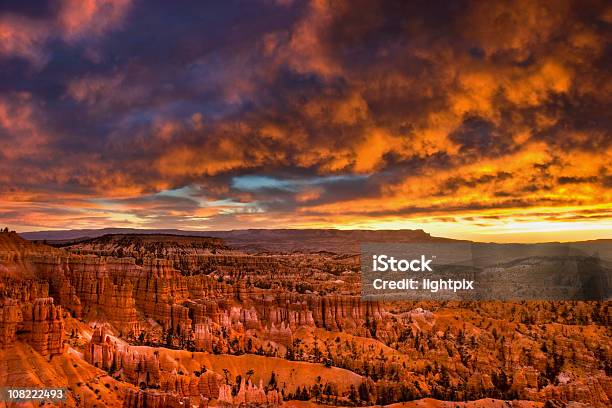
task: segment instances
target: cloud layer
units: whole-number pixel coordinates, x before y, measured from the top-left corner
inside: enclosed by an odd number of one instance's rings
[[[511,232],[586,231],[600,237],[612,228],[611,39],[612,9],[606,2],[532,1],[459,2],[279,1],[168,4],[125,0],[68,0],[34,8],[10,0],[0,10],[0,222],[20,230],[114,226],[199,228],[290,227],[422,227],[442,235],[502,234]]]

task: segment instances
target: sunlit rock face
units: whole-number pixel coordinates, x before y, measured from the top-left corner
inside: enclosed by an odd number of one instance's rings
[[[58,354],[62,353],[64,346],[63,342],[64,338],[64,322],[62,316],[62,308],[54,305],[54,299],[50,298],[39,298],[30,303],[23,303],[22,308],[23,323],[19,330],[22,334],[25,342],[31,345],[33,349],[44,356]]]
[[[11,346],[16,340],[16,336],[17,326],[23,322],[23,318],[20,305],[18,301],[14,299],[9,298],[7,299],[3,299],[1,306],[0,327],[0,347],[5,348]]]
[[[235,250],[216,238],[110,236],[73,244],[61,249],[22,240],[15,234],[2,233],[0,243],[0,359],[12,362],[0,369],[0,386],[17,378],[31,382],[31,360],[46,366],[43,385],[60,381],[74,390],[68,405],[84,401],[110,406],[143,407],[230,405],[279,405],[291,400],[330,404],[391,404],[426,398],[450,401],[478,400],[485,401],[514,400],[517,406],[540,406],[548,400],[560,404],[574,402],[596,407],[610,406],[611,379],[610,302],[362,302],[359,295],[359,258],[353,254],[301,251],[288,253]]]

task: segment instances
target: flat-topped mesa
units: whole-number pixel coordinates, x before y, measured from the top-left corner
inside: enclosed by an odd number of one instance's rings
[[[30,302],[22,304],[22,310],[23,320],[22,324],[19,328],[19,337],[29,344],[43,356],[48,356],[62,353],[64,348],[63,344],[64,338],[64,321],[62,317],[62,310],[60,306],[55,306],[52,298],[40,298],[31,303]]]
[[[122,255],[135,257],[140,254],[144,256],[162,257],[166,258],[175,253],[209,253],[228,249],[223,239],[213,237],[156,233],[150,234],[145,233],[129,234],[107,234],[93,238],[75,241],[64,246],[69,250],[79,250],[102,255],[115,256]]]

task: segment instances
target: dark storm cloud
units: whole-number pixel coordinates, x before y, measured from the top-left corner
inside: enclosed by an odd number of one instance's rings
[[[489,174],[474,178],[468,179],[457,177],[448,178],[444,184],[442,185],[440,191],[436,194],[441,195],[452,194],[462,187],[477,188],[479,185],[491,183],[495,181],[503,181],[512,178],[511,173],[502,172],[495,174]]]

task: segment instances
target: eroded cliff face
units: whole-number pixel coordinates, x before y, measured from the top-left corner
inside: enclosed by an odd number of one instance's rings
[[[282,403],[282,397],[276,389],[265,390],[261,379],[258,387],[243,379],[236,394],[225,380],[222,375],[211,370],[204,370],[185,373],[175,358],[162,352],[145,347],[122,344],[106,333],[106,328],[103,326],[96,329],[85,351],[84,357],[86,361],[97,367],[103,368],[123,380],[140,387],[141,391],[129,394],[126,399],[125,407],[148,405],[157,406],[171,406],[186,401],[195,402],[204,407],[210,399],[231,404],[250,403],[270,405],[278,405]]]
[[[317,281],[328,276],[316,269],[317,264],[327,265],[316,257],[296,256],[288,262],[281,257],[251,256],[239,253],[202,254],[199,247],[194,253],[185,250],[171,260],[146,257],[142,258],[117,258],[109,256],[70,254],[51,254],[38,256],[30,262],[36,276],[49,282],[51,295],[76,317],[102,316],[126,333],[138,334],[142,317],[153,319],[166,332],[188,338],[197,325],[212,323],[238,329],[276,329],[283,325],[291,329],[306,325],[336,330],[350,329],[366,336],[365,319],[379,319],[381,311],[378,304],[361,302],[358,295],[347,295],[312,293],[310,288],[318,285]],[[309,275],[310,279],[294,285],[298,276]],[[181,272],[173,266],[178,263],[184,268]],[[312,269],[302,274],[302,268]],[[200,274],[203,269],[210,274]],[[103,253],[119,251],[97,251]]]
[[[0,348],[7,350],[23,343],[52,362],[59,356],[79,356],[98,376],[107,375],[124,386],[109,390],[127,407],[233,404],[279,405],[285,400],[309,400],[331,404],[387,404],[429,397],[454,401],[486,398],[530,401],[534,403],[575,401],[597,407],[610,406],[612,395],[612,347],[609,330],[611,313],[609,302],[404,302],[390,303],[362,302],[359,296],[359,261],[356,256],[325,253],[248,253],[231,249],[217,239],[179,237],[105,237],[72,245],[62,250],[26,241],[13,234],[0,234]]]
[[[33,245],[13,234],[2,233],[0,237],[0,257],[3,267],[0,273],[0,347],[9,348],[14,345],[16,341],[22,341],[28,344],[42,356],[51,356],[63,353],[64,323],[62,316],[62,308],[54,303],[54,299],[49,296],[49,283],[37,279],[35,263],[41,255],[38,247]]]
[[[6,298],[2,300],[0,308],[1,315],[0,316],[0,346],[3,348],[13,345],[16,340],[17,327],[23,322],[23,318],[20,304],[16,299]]]
[[[60,306],[55,306],[53,298],[48,297],[35,299],[33,302],[26,302],[22,304],[22,311],[23,321],[18,327],[19,336],[35,350],[44,356],[50,355],[61,354],[64,349],[64,322],[62,316],[62,310]]]

